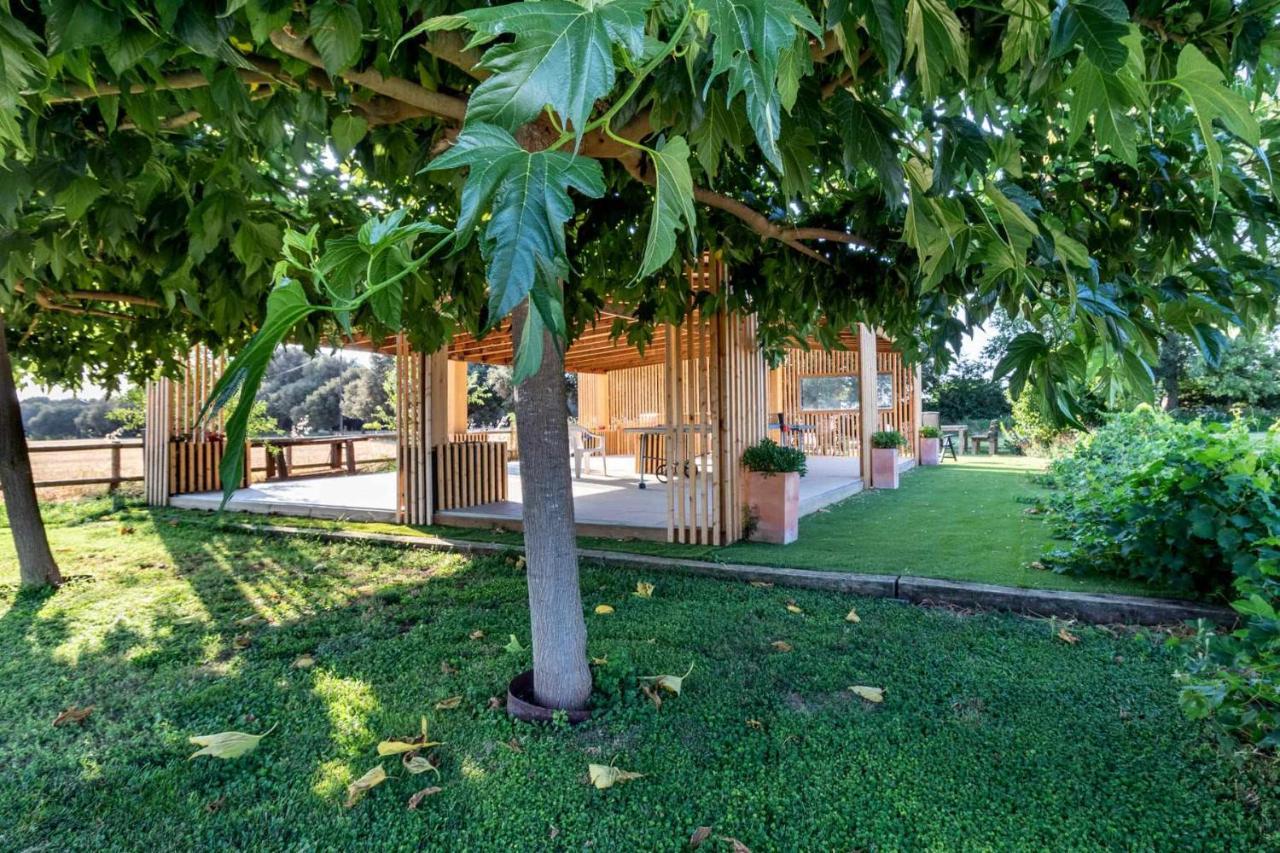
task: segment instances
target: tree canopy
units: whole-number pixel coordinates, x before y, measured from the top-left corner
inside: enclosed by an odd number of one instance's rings
[[[881,326],[914,355],[942,351],[998,306],[1029,323],[1002,366],[1017,393],[1030,384],[1068,419],[1082,390],[1112,383],[1148,388],[1162,330],[1176,329],[1216,359],[1230,325],[1253,325],[1275,309],[1275,145],[1280,3],[993,0],[785,0],[555,0],[508,4],[237,0],[224,4],[55,1],[9,9],[1,28],[0,132],[8,174],[0,202],[6,244],[36,247],[6,254],[2,273],[13,335],[26,335],[67,373],[84,347],[115,365],[121,360],[66,309],[85,291],[107,290],[151,300],[134,328],[172,329],[174,316],[202,317],[201,332],[233,338],[253,324],[288,225],[318,225],[318,235],[285,243],[277,306],[302,319],[318,303],[378,333],[404,326],[419,345],[432,349],[458,328],[483,331],[532,294],[536,327],[569,339],[605,305],[631,317],[616,329],[636,341],[688,309],[679,267],[702,248],[725,252],[733,273],[732,308],[757,313],[766,346],[831,335],[854,320]],[[371,212],[382,218],[356,235],[356,226]]]

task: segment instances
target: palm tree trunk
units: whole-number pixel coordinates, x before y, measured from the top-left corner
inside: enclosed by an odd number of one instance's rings
[[[35,587],[62,584],[62,577],[50,549],[37,500],[12,364],[8,352],[4,319],[0,315],[0,487],[3,491],[4,502],[18,557],[21,585]]]
[[[539,371],[516,389],[516,409],[520,432],[520,461],[528,591],[530,605],[535,696],[541,706],[571,710],[586,707],[593,683],[586,655],[586,630],[581,600],[576,546],[563,357],[546,335],[543,361]],[[512,341],[521,340],[528,303],[513,314]]]

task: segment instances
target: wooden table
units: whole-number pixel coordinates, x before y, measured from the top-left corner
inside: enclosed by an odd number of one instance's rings
[[[939,427],[940,431],[944,434],[953,434],[957,435],[960,441],[960,445],[964,452],[968,453],[968,441],[967,437],[968,429],[967,425],[961,424],[956,425],[943,425]]]
[[[646,469],[646,462],[651,460],[657,462],[659,472],[655,475],[661,482],[672,473],[675,466],[668,463],[666,454],[658,455],[653,449],[655,436],[666,436],[670,433],[678,432],[683,434],[696,433],[710,434],[710,425],[691,424],[678,427],[653,426],[629,427],[623,429],[624,433],[638,435],[637,464],[641,478],[636,486],[640,489],[647,488],[645,479]],[[683,463],[688,466],[688,459]]]

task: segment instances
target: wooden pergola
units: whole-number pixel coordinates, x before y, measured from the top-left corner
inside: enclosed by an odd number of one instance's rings
[[[580,425],[604,437],[608,453],[637,455],[637,469],[666,475],[667,541],[725,545],[744,536],[745,477],[740,462],[744,450],[768,434],[771,419],[802,426],[795,432],[807,453],[849,458],[848,474],[871,486],[869,441],[874,429],[897,428],[909,435],[913,456],[919,425],[919,381],[886,340],[866,329],[842,337],[843,351],[794,350],[780,369],[769,370],[755,339],[755,318],[723,314],[703,316],[695,310],[678,326],[660,326],[644,350],[612,338],[613,315],[604,314],[566,349],[565,369],[578,375]],[[397,382],[397,518],[408,524],[430,524],[451,512],[508,500],[507,444],[467,431],[467,362],[509,365],[515,356],[508,323],[481,338],[459,333],[445,348],[430,354],[413,351],[403,336],[378,344],[359,338],[349,345],[395,356]],[[172,495],[221,489],[217,471],[224,449],[218,424],[201,430],[195,417],[226,362],[201,349],[192,354],[184,379],[153,381],[147,390],[146,492],[149,503],[165,504]],[[859,405],[817,412],[802,405],[800,388],[804,378],[813,376],[857,377]],[[727,271],[718,260],[706,256],[699,267],[688,272],[694,290],[728,287]],[[892,387],[892,404],[885,408],[876,395],[888,382]],[[864,423],[866,411],[876,413],[873,425]]]

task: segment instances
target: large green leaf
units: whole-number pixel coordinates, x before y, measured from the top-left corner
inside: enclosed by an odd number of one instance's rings
[[[919,261],[919,273],[924,291],[929,291],[936,287],[944,275],[951,272],[962,255],[969,230],[962,208],[956,199],[931,196],[929,188],[933,182],[930,171],[917,160],[908,160],[906,171],[908,178],[909,200],[903,233],[904,240],[916,251]]]
[[[594,199],[604,195],[603,174],[599,162],[558,151],[526,152],[506,130],[486,124],[468,124],[453,146],[426,166],[433,171],[466,167],[470,169],[463,187],[457,230],[459,245],[463,245],[484,213],[490,213],[480,251],[487,262],[491,323],[507,315],[527,297],[538,275],[547,275],[551,269],[567,266],[563,226],[574,214],[574,204],[567,191],[571,188]]]
[[[931,101],[939,95],[942,79],[950,69],[954,71],[963,79],[968,78],[968,46],[960,21],[944,0],[910,0],[907,7],[906,61],[915,58],[916,72],[926,101]]]
[[[362,22],[358,7],[353,3],[337,2],[333,0],[321,0],[310,9],[310,20],[312,39],[328,73],[334,74],[351,66],[360,58],[361,48]]]
[[[1125,66],[1113,73],[1105,73],[1087,56],[1081,57],[1065,86],[1074,93],[1070,103],[1069,143],[1075,145],[1092,117],[1098,147],[1109,147],[1114,154],[1132,166],[1137,163],[1137,132],[1136,111],[1147,106],[1147,96],[1143,78],[1145,71],[1140,40],[1134,33],[1125,37],[1126,49],[1131,52]]]
[[[1213,121],[1218,120],[1231,132],[1256,149],[1260,143],[1260,128],[1245,99],[1230,89],[1221,70],[1211,62],[1193,45],[1186,45],[1179,54],[1176,75],[1172,82],[1185,93],[1195,113],[1210,165],[1213,183],[1216,192],[1222,167],[1222,154],[1221,147],[1215,136]]]
[[[1113,72],[1125,65],[1129,52],[1122,41],[1130,29],[1130,15],[1125,3],[1120,0],[1062,0],[1052,15],[1051,56],[1062,56],[1075,44],[1081,44],[1085,55],[1095,66],[1106,72]]]
[[[343,114],[334,118],[332,125],[331,134],[336,152],[339,160],[345,159],[355,147],[365,136],[368,130],[368,122],[362,117],[350,114]]]
[[[1024,61],[1035,63],[1039,59],[1045,42],[1049,34],[1049,13],[1047,0],[1002,0],[1002,7],[1009,15],[1001,45],[1001,58],[997,70],[1007,72]]]
[[[894,208],[900,207],[905,197],[904,169],[899,156],[899,147],[893,136],[900,130],[896,117],[879,107],[856,99],[848,91],[841,91],[833,98],[833,115],[842,140],[844,167],[847,175],[860,166],[870,166],[875,172],[883,188],[886,201]]]
[[[851,13],[856,17],[860,16],[866,29],[885,64],[889,76],[896,76],[901,62],[904,46],[903,26],[905,3],[901,0],[851,0],[848,5]]]
[[[581,136],[596,101],[608,95],[617,79],[612,47],[617,43],[637,60],[643,55],[646,13],[653,0],[599,0],[581,4],[565,0],[544,0],[534,3],[515,3],[489,8],[481,8],[430,20],[408,33],[405,38],[423,31],[468,26],[477,33],[471,44],[484,43],[503,35],[513,35],[513,40],[494,45],[484,52],[481,66],[491,73],[474,91],[468,101],[467,121],[499,126],[512,131],[539,115],[548,104]]]
[[[747,138],[747,125],[740,112],[732,109],[724,98],[713,95],[706,102],[702,121],[690,133],[690,140],[694,146],[697,157],[707,175],[714,179],[717,175],[725,146],[740,154]]]
[[[695,7],[708,16],[709,28],[714,35],[712,46],[712,67],[707,84],[723,73],[730,75],[726,99],[731,103],[740,93],[744,96],[747,115],[760,149],[770,164],[780,173],[784,171],[783,157],[778,145],[781,122],[781,96],[779,86],[780,55],[795,43],[798,30],[820,37],[823,32],[807,9],[795,0],[696,0]]]
[[[949,192],[963,181],[966,169],[979,176],[984,176],[992,154],[991,147],[981,129],[973,122],[961,116],[939,118],[941,134],[934,170],[934,180],[930,192],[935,195]]]
[[[655,170],[655,199],[640,272],[641,277],[649,275],[659,269],[669,260],[675,249],[677,230],[687,227],[692,243],[696,218],[694,207],[693,184],[689,167],[690,150],[684,138],[676,136],[660,144],[651,154]],[[691,253],[696,252],[696,247],[691,247]]]

